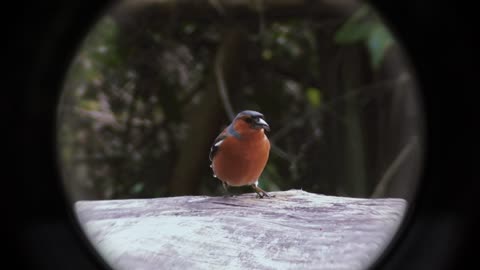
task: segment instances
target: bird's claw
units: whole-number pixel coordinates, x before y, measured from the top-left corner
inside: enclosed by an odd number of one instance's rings
[[[257,193],[256,198],[257,198],[261,199],[265,197],[272,198],[276,196],[274,195],[269,195],[269,194],[265,192],[266,193]]]
[[[275,197],[275,195],[270,195],[262,189],[261,188],[256,185],[258,184],[255,184],[251,185],[253,189],[257,194],[257,198],[262,198],[267,197],[272,198],[270,197]]]

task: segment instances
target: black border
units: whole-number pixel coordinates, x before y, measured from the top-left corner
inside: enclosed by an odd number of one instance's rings
[[[7,261],[17,269],[103,269],[104,265],[87,243],[72,219],[72,213],[60,183],[55,156],[55,131],[56,109],[63,76],[76,48],[93,23],[111,3],[106,1],[81,0],[63,1],[45,0],[4,6],[4,12],[8,13],[4,34],[6,59],[3,66],[7,69],[2,91],[3,133],[8,137],[2,141],[7,166],[2,171],[2,221]],[[410,216],[391,249],[376,265],[375,269],[463,269],[473,261],[474,248],[478,237],[475,216],[478,211],[475,195],[478,190],[478,180],[473,181],[473,148],[475,144],[473,124],[479,121],[473,117],[474,92],[478,91],[478,58],[474,57],[479,44],[473,41],[479,32],[475,26],[475,9],[467,4],[444,1],[384,1],[376,0],[371,2],[389,23],[404,46],[416,70],[426,114],[426,157],[418,199]]]

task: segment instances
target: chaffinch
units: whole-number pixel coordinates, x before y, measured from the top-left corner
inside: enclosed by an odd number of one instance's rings
[[[270,131],[270,127],[264,119],[264,115],[255,111],[247,110],[239,113],[232,122],[214,141],[210,151],[209,157],[212,162],[210,166],[213,171],[213,176],[221,180],[224,188],[227,190],[228,186],[243,186],[250,185],[261,199],[265,196],[270,197],[267,193],[258,186],[258,180],[269,158],[270,143],[264,131]]]

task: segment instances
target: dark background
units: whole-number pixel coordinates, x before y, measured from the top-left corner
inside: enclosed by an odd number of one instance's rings
[[[73,200],[144,198],[185,195],[222,195],[224,191],[219,181],[213,178],[207,156],[213,140],[240,110],[250,109],[262,112],[272,129],[268,134],[272,148],[268,164],[259,180],[260,187],[269,191],[297,189],[320,194],[355,197],[392,197],[410,200],[414,193],[422,156],[423,136],[423,116],[415,76],[401,45],[370,6],[349,1],[338,3],[322,1],[306,5],[294,0],[288,8],[273,2],[265,3],[265,12],[256,12],[246,3],[233,7],[225,6],[223,12],[208,3],[198,4],[187,1],[172,8],[171,4],[154,1],[149,4],[136,4],[132,1],[116,7],[99,20],[82,43],[66,74],[57,122],[58,158],[65,186]],[[232,193],[252,191],[247,187],[229,189]]]
[[[7,240],[5,245],[7,258],[18,268],[45,269],[94,269],[101,266],[89,250],[71,219],[71,213],[58,180],[56,166],[54,138],[55,132],[55,109],[61,84],[61,78],[79,40],[105,5],[96,1],[48,1],[20,6],[8,6],[4,8],[12,15],[4,25],[7,29],[3,36],[7,44],[6,79],[2,93],[2,109],[6,109],[4,127],[7,138],[3,141],[7,163],[2,178],[4,182],[2,206],[4,232]],[[412,57],[425,103],[427,130],[427,155],[416,207],[412,212],[405,229],[391,251],[378,265],[386,269],[457,269],[465,266],[468,261],[473,262],[473,245],[478,235],[474,230],[473,217],[477,213],[473,177],[473,108],[477,62],[473,50],[479,46],[472,41],[477,33],[471,7],[435,1],[398,1],[394,3],[378,3],[377,7],[388,20]]]

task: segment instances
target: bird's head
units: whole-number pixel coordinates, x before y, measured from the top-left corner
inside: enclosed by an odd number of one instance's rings
[[[263,129],[267,131],[270,131],[270,127],[266,121],[264,119],[264,115],[258,112],[250,110],[246,110],[241,112],[235,117],[234,122],[234,126],[238,129],[242,130],[243,129],[249,129],[255,131],[259,131]]]

